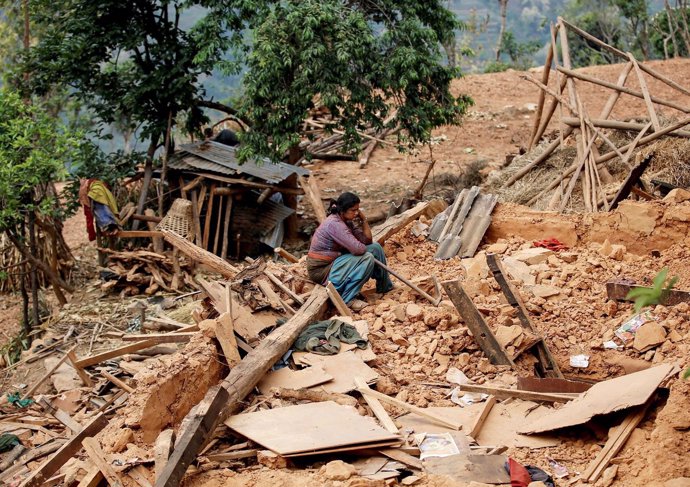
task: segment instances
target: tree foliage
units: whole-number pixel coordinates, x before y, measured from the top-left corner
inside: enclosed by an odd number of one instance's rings
[[[458,122],[470,99],[451,95],[449,88],[456,71],[441,65],[440,45],[451,37],[459,22],[438,0],[423,3],[406,0],[321,0],[199,0],[32,0],[34,18],[46,31],[28,59],[34,91],[43,92],[56,83],[65,83],[74,89],[74,94],[88,102],[102,120],[109,123],[126,114],[143,135],[161,139],[169,116],[184,112],[189,115],[188,129],[195,130],[205,120],[200,109],[205,94],[201,81],[219,67],[227,73],[244,73],[244,92],[240,106],[235,107],[253,126],[243,142],[242,156],[267,155],[278,158],[297,143],[299,128],[318,98],[334,115],[334,127],[345,131],[350,149],[358,146],[357,130],[367,125],[381,127],[390,115],[390,125],[401,125],[409,143],[427,141],[434,126]],[[182,28],[180,18],[189,12],[202,13],[195,25]]]
[[[5,89],[0,92],[0,230],[20,235],[19,227],[23,224],[27,214],[31,212],[55,216],[55,207],[47,196],[47,186],[64,173],[65,162],[74,158],[79,142],[78,137],[65,131],[57,124],[56,120],[34,105],[25,104],[17,93]]]
[[[678,276],[668,279],[668,268],[664,267],[653,279],[653,286],[650,288],[641,287],[630,290],[625,299],[634,299],[635,302],[634,307],[635,313],[639,313],[643,307],[659,304],[664,296],[670,291],[678,280]]]

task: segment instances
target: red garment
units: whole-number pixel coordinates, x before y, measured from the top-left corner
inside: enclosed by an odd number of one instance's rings
[[[510,473],[511,487],[528,487],[532,480],[530,475],[526,468],[522,465],[511,458],[509,458],[509,465]]]
[[[87,232],[89,241],[95,241],[97,236],[94,224],[94,217],[90,206],[83,205],[83,210],[85,215]]]
[[[546,248],[553,251],[567,250],[568,248],[567,246],[555,238],[549,238],[551,239],[546,239],[538,241],[533,242],[534,247],[539,247]]]

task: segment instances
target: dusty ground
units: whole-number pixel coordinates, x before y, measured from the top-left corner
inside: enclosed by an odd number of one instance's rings
[[[533,239],[556,236],[572,248],[568,257],[555,253],[534,274],[536,284],[556,287],[562,291],[545,299],[535,295],[528,285],[519,285],[537,329],[544,334],[562,370],[568,375],[601,380],[624,373],[626,365],[646,366],[662,361],[687,363],[690,349],[690,311],[687,306],[656,307],[651,311],[670,336],[652,353],[641,353],[628,346],[620,350],[602,350],[602,344],[631,313],[631,305],[607,302],[603,283],[614,277],[633,277],[642,282],[648,281],[664,265],[681,278],[677,287],[690,288],[689,245],[686,220],[674,219],[678,206],[660,203],[650,205],[655,219],[654,230],[647,236],[624,233],[629,222],[619,213],[595,219],[578,215],[560,216],[536,214],[512,205],[500,205],[494,216],[495,223],[481,252],[489,250],[509,255],[530,247]],[[448,301],[435,309],[400,287],[385,297],[370,297],[371,305],[358,315],[372,326],[372,343],[379,359],[373,364],[382,377],[377,389],[418,406],[451,406],[445,387],[439,387],[449,367],[457,367],[478,384],[498,380],[510,386],[516,379],[515,373],[489,364]],[[537,88],[520,78],[524,73],[508,72],[499,74],[470,76],[454,82],[454,90],[472,95],[476,103],[463,126],[440,129],[435,135],[448,138],[434,148],[435,176],[460,173],[472,162],[483,161],[493,168],[502,165],[506,155],[527,144],[533,114],[527,105],[538,100]],[[685,383],[675,379],[669,398],[662,397],[616,462],[619,468],[615,486],[662,486],[667,479],[690,475],[687,465],[690,391]],[[313,167],[325,196],[352,189],[362,195],[365,211],[378,210],[410,193],[419,184],[429,158],[427,148],[417,156],[400,155],[388,147],[377,151],[366,169],[360,170],[357,162],[315,163]],[[435,245],[403,231],[385,245],[392,266],[407,276],[436,275],[443,280],[462,276],[489,325],[495,328],[513,323],[495,283],[490,279],[481,253],[473,261],[433,261]],[[82,335],[80,355],[85,352],[93,329],[124,330],[130,318],[124,309],[126,304],[114,296],[102,297],[96,282],[88,284],[63,313],[56,325],[57,337],[75,323]],[[318,473],[319,465],[297,470],[274,470],[254,465],[244,469],[221,469],[190,476],[186,485],[215,487],[222,485],[333,485],[359,487],[381,485],[356,479],[348,482],[329,481]],[[573,472],[581,471],[601,447],[606,438],[589,432],[579,435],[566,435],[563,445],[540,451],[510,449],[509,453],[519,460],[548,469],[547,453]],[[177,395],[163,378],[183,372],[170,363],[183,357],[177,355],[147,366],[149,370],[140,380],[148,387],[156,377],[166,384],[165,408],[173,408]],[[84,261],[95,262],[94,250],[87,245],[82,215],[78,215],[66,223],[66,238]],[[649,64],[684,85],[690,85],[690,59]],[[605,103],[605,91],[582,83],[578,87],[590,114],[596,114]],[[645,116],[644,102],[624,97],[612,116],[619,119]],[[614,230],[626,235],[626,249],[614,258],[601,252],[601,245]],[[0,316],[0,333],[12,334],[12,313],[16,311],[16,298],[7,298]],[[136,421],[135,409],[149,407],[148,397],[139,397],[113,427]],[[658,96],[690,105],[690,98],[673,95],[669,87],[649,81],[650,90]],[[583,71],[615,82],[623,65],[589,68]],[[591,353],[591,365],[586,369],[574,369],[568,363],[573,353]],[[42,372],[35,366],[2,383],[33,382]],[[428,478],[415,485],[437,486],[452,485],[443,480]],[[431,182],[425,194],[442,190]],[[420,311],[408,312],[408,303],[415,303]],[[519,364],[523,371],[530,368],[529,361]],[[650,258],[650,250],[659,250],[658,257]],[[568,485],[567,479],[556,482],[560,486]],[[628,86],[637,86],[632,75]],[[679,206],[690,211],[690,202]],[[97,343],[94,352],[106,346]],[[675,115],[664,109],[662,116]]]

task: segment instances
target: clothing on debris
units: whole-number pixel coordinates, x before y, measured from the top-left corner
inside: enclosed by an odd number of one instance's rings
[[[336,355],[340,350],[341,346],[341,342],[349,344],[356,344],[358,348],[365,349],[368,343],[366,339],[362,338],[357,329],[353,326],[340,320],[334,319],[315,322],[307,326],[298,337],[294,345],[295,350],[306,351],[321,355]]]

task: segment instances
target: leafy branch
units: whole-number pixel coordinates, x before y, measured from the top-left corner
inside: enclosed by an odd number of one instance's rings
[[[642,308],[655,304],[659,304],[672,288],[678,280],[677,275],[667,280],[668,272],[668,268],[664,267],[653,279],[653,286],[650,288],[640,287],[632,289],[627,295],[625,299],[635,299],[634,309],[635,313],[639,313]]]

